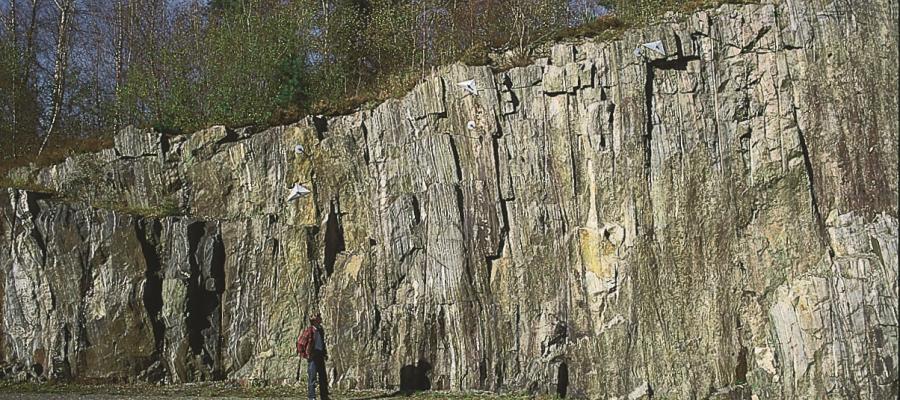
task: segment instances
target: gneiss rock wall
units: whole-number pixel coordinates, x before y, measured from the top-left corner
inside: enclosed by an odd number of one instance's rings
[[[126,129],[117,138],[115,148],[42,169],[16,171],[12,176],[33,190],[7,189],[0,200],[0,289],[2,304],[0,355],[9,375],[25,369],[51,378],[160,380],[167,382],[225,379],[293,382],[297,368],[293,342],[311,309],[322,310],[331,348],[330,373],[340,388],[408,388],[548,392],[595,398],[653,393],[666,398],[719,396],[888,398],[898,393],[898,27],[897,1],[840,2],[785,0],[776,5],[728,5],[629,33],[613,43],[563,43],[534,65],[494,74],[487,67],[448,66],[406,96],[348,116],[312,119],[260,132],[212,128],[184,138]],[[312,193],[287,201],[296,182]],[[475,94],[457,83],[473,79]]]

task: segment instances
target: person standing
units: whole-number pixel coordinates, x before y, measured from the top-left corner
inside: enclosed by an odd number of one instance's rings
[[[325,339],[325,331],[321,324],[322,320],[321,314],[317,313],[310,318],[310,326],[302,331],[297,342],[297,350],[301,357],[306,358],[308,362],[307,370],[308,374],[308,399],[313,400],[316,398],[316,385],[318,380],[319,392],[322,400],[329,399],[327,375],[325,364],[327,357],[327,347]]]

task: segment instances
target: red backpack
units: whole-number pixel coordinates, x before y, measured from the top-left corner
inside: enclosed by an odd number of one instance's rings
[[[314,331],[314,327],[308,327],[301,332],[297,339],[296,346],[297,354],[303,358],[308,359],[310,355],[308,350],[313,339]]]

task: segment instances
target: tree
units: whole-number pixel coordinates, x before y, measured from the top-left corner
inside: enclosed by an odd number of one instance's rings
[[[8,157],[17,157],[24,154],[25,149],[30,147],[38,132],[41,109],[34,71],[38,69],[37,62],[37,36],[39,32],[38,18],[41,4],[36,0],[28,2],[11,1],[2,19],[2,31],[0,35],[0,112],[0,136],[4,150],[3,154]]]
[[[52,0],[58,10],[56,51],[55,56],[54,71],[52,79],[52,93],[51,102],[50,121],[44,137],[43,143],[38,151],[38,156],[42,153],[59,120],[60,113],[65,95],[67,72],[68,74],[67,66],[69,59],[71,22],[73,17],[74,7],[74,0]]]
[[[514,50],[527,57],[532,47],[558,29],[596,16],[597,0],[7,0],[0,7],[0,114],[0,127],[4,135],[23,137],[22,143],[36,142],[35,151],[91,136],[104,135],[131,124],[175,132],[189,132],[213,123],[264,125],[284,116],[300,117],[300,113],[342,109],[348,96],[357,101],[401,94],[435,66],[463,59],[473,62],[487,62],[487,53]],[[620,14],[637,7],[623,0],[605,1]],[[685,2],[676,0],[639,0],[639,6]]]

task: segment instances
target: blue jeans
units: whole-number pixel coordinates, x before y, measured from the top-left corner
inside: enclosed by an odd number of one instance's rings
[[[307,370],[308,374],[308,399],[316,399],[316,386],[317,376],[320,391],[321,399],[325,400],[329,398],[328,389],[327,375],[325,367],[325,361],[324,356],[319,355],[310,357]]]

